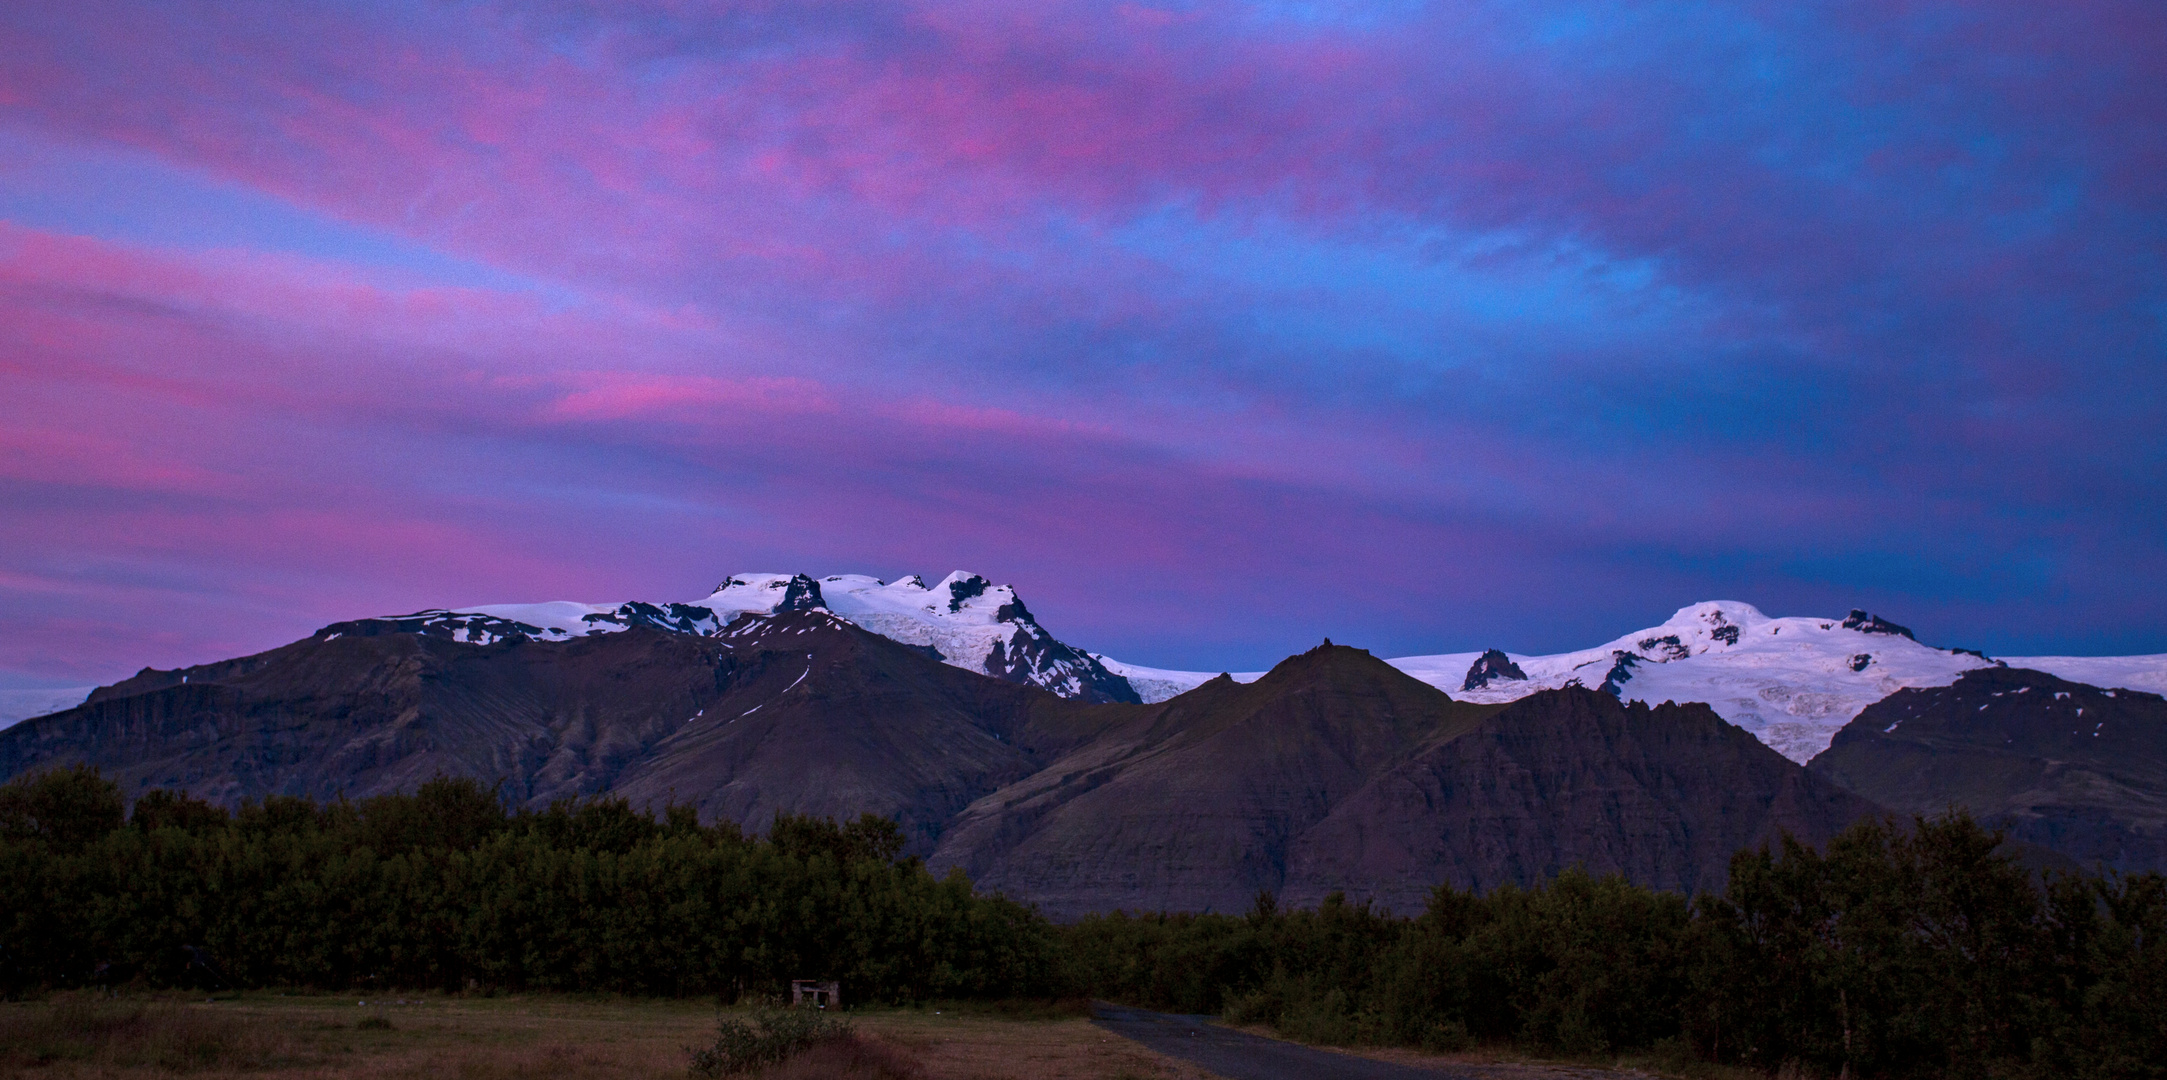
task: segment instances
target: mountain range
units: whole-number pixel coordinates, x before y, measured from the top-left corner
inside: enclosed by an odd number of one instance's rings
[[[1952,685],[1964,672],[1997,665],[2037,670],[2092,685],[2167,693],[2167,654],[2118,657],[1990,657],[1975,650],[1925,646],[1908,628],[1858,609],[1841,618],[1770,617],[1743,601],[1705,601],[1680,609],[1663,623],[1630,632],[1593,648],[1543,655],[1489,650],[1389,658],[1387,663],[1462,700],[1498,703],[1573,684],[1601,689],[1629,702],[1701,702],[1795,761],[1809,762],[1859,711],[1901,689]],[[335,624],[320,634],[369,623],[478,645],[520,634],[535,640],[565,640],[637,626],[710,635],[741,614],[819,609],[958,667],[1085,701],[1155,703],[1193,689],[1221,673],[1164,669],[1128,663],[1063,642],[1038,623],[1012,588],[960,570],[929,586],[916,574],[891,582],[868,576],[749,573],[726,577],[707,597],[681,602],[546,602],[439,609]],[[95,688],[0,692],[0,725],[74,704]],[[1262,676],[1254,671],[1230,674],[1239,683]]]
[[[1489,651],[1385,660],[1329,642],[1259,673],[1209,675],[1129,666],[1054,639],[1007,586],[959,572],[930,587],[919,578],[739,574],[695,602],[495,605],[349,620],[263,654],[136,677],[93,691],[81,705],[0,730],[0,778],[51,765],[92,762],[132,791],[168,786],[229,803],[273,793],[358,797],[409,788],[438,773],[484,777],[519,805],[609,793],[652,807],[674,801],[758,829],[777,813],[880,814],[901,821],[914,853],[1065,917],[1108,907],[1235,910],[1266,889],[1303,904],[1338,890],[1410,911],[1440,882],[1477,889],[1540,880],[1574,864],[1681,891],[1719,886],[1731,851],[1787,832],[1817,843],[1863,815],[1967,807],[2028,843],[2089,865],[2142,870],[2167,864],[2167,701],[2127,685],[2158,677],[2167,657],[2090,658],[2056,666],[2119,675],[2122,687],[2097,687],[2026,666],[2050,663],[1923,646],[1906,628],[1860,611],[1841,619],[1770,619],[1744,603],[1705,603],[1600,648],[1548,657]]]
[[[1559,654],[1529,655],[1494,650],[1394,658],[1390,664],[1463,700],[1498,702],[1518,699],[1536,691],[1576,685],[1603,690],[1630,702],[1701,702],[1796,762],[1804,763],[1828,747],[1836,732],[1866,707],[1901,689],[1950,685],[1967,671],[1997,666],[2033,669],[2102,685],[2167,692],[2167,655],[2119,657],[1990,657],[1975,650],[1926,646],[1908,628],[1858,609],[1841,618],[1769,617],[1748,603],[1710,600],[1682,608],[1663,623],[1626,634],[1597,647]],[[1099,657],[1108,670],[1126,677],[1146,701],[1180,693],[1213,676],[1209,673],[1142,668]]]

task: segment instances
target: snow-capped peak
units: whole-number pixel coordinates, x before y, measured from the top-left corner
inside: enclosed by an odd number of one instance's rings
[[[947,662],[997,677],[1040,685],[1064,696],[1121,701],[1138,700],[1128,681],[1101,666],[1094,658],[1055,639],[1039,625],[1010,586],[996,584],[978,574],[958,570],[929,588],[917,574],[891,583],[860,575],[833,575],[818,581],[829,610],[873,632],[904,643],[931,648]]]
[[[1749,603],[1717,599],[1683,607],[1663,622],[1589,649],[1550,655],[1522,655],[1500,650],[1403,657],[1388,663],[1463,700],[1498,703],[1573,684],[1601,690],[1631,701],[1701,702],[1801,764],[1828,746],[1835,732],[1866,707],[1901,688],[1950,685],[1965,671],[2000,663],[2043,670],[2073,680],[2167,692],[2167,656],[2115,658],[2014,657],[1997,660],[1971,650],[1935,648],[1918,642],[1909,629],[1860,609],[1840,618],[1771,617]],[[1212,674],[1144,668],[1101,658],[1111,670],[1125,674],[1148,700],[1162,700],[1200,684]]]
[[[1677,660],[1719,649],[1735,647],[1748,633],[1775,621],[1750,604],[1734,601],[1707,601],[1681,608],[1661,625],[1620,638],[1605,648],[1614,651],[1622,650],[1658,662]]]
[[[1658,625],[1629,633],[1593,649],[1543,656],[1507,655],[1527,676],[1526,680],[1475,679],[1487,654],[1449,654],[1400,658],[1390,663],[1463,699],[1492,702],[1513,700],[1539,690],[1579,684],[1637,702],[1701,702],[1794,760],[1804,762],[1827,747],[1835,732],[1865,707],[1900,688],[1951,684],[1964,671],[1995,663],[1979,654],[1920,645],[1906,628],[1857,609],[1844,618],[1771,617],[1744,601],[1716,600],[1686,606]]]
[[[693,603],[725,617],[725,622],[739,613],[773,614],[784,611],[811,610],[825,607],[821,586],[808,576],[800,574],[750,573],[730,576],[719,584],[710,595]]]
[[[995,584],[981,575],[958,570],[930,588],[915,573],[892,583],[864,575],[834,575],[818,579],[803,574],[747,573],[728,576],[705,598],[681,603],[586,604],[566,601],[429,610],[412,614],[335,624],[317,632],[325,640],[349,634],[418,633],[474,644],[490,644],[516,635],[556,641],[636,626],[719,637],[744,615],[768,616],[791,611],[825,611],[892,640],[930,650],[951,665],[1012,681],[1034,684],[1064,696],[1117,701],[1138,700],[1128,682],[1082,652],[1060,642],[1038,625],[1011,586]]]

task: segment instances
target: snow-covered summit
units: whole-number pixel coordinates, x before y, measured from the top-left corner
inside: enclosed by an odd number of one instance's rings
[[[824,606],[821,586],[807,576],[798,574],[752,573],[728,577],[707,597],[693,603],[714,612],[726,622],[740,613],[772,614],[787,611],[819,609]]]
[[[323,639],[356,633],[419,633],[486,645],[515,635],[544,640],[559,640],[639,626],[718,637],[740,616],[821,609],[877,634],[925,649],[949,664],[1011,681],[1037,685],[1067,697],[1107,701],[1137,701],[1129,683],[1088,655],[1059,641],[1038,624],[1010,585],[998,585],[977,574],[957,571],[929,588],[917,574],[892,582],[865,575],[833,575],[817,579],[802,574],[750,573],[728,576],[706,597],[688,602],[593,604],[565,601],[439,609],[331,625],[318,632]]]
[[[2001,663],[2101,685],[2167,692],[2167,656],[2108,658],[2009,657],[1997,660],[1969,650],[1936,648],[1919,643],[1909,629],[1858,609],[1841,618],[1770,617],[1752,605],[1736,601],[1707,601],[1682,608],[1667,620],[1590,649],[1551,655],[1525,655],[1494,650],[1396,658],[1388,663],[1463,700],[1504,703],[1538,691],[1576,684],[1634,701],[1700,702],[1801,764],[1828,747],[1835,732],[1867,706],[1902,688],[1951,685],[1965,671]],[[1108,669],[1125,674],[1147,700],[1162,700],[1200,684],[1212,674],[1141,668],[1106,660]]]
[[[1770,617],[1749,603],[1710,600],[1681,609],[1663,623],[1622,636],[1595,648],[1546,656],[1505,655],[1525,676],[1473,678],[1483,654],[1464,653],[1394,659],[1393,665],[1464,700],[1503,702],[1540,690],[1578,684],[1634,701],[1702,702],[1793,760],[1804,762],[1827,747],[1835,732],[1862,709],[1904,687],[1950,685],[1965,671],[1996,662],[1978,654],[1923,646],[1906,628],[1856,609],[1844,618]]]

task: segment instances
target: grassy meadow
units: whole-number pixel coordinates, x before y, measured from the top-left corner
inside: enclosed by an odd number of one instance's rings
[[[690,1048],[710,1041],[718,1013],[711,1002],[566,996],[396,996],[385,999],[250,993],[216,997],[55,995],[41,1001],[0,1003],[0,1076],[60,1079],[166,1077],[339,1080],[608,1080],[686,1077]],[[1210,1075],[1099,1031],[1074,1009],[1028,1011],[944,1008],[855,1010],[849,1014],[857,1038],[809,1052],[759,1075],[772,1080],[818,1077],[851,1080],[1207,1080]]]

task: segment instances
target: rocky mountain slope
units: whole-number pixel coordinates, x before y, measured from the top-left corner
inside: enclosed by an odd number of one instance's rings
[[[1785,830],[1818,843],[1875,806],[1803,770],[1702,706],[1628,706],[1601,692],[1572,688],[1539,693],[1509,705],[1461,703],[1362,651],[1328,645],[1285,661],[1249,685],[1224,677],[1142,711],[1027,778],[981,799],[951,829],[933,859],[1065,915],[1109,908],[1241,910],[1264,888],[1302,905],[1342,889],[1404,911],[1418,910],[1438,882],[1478,888],[1539,881],[1575,863],[1663,887],[1687,889],[1720,884],[1732,851]]]
[[[1916,642],[1908,630],[1859,611],[1842,620],[1769,619],[1744,604],[1703,604],[1601,649],[1541,658],[1492,651],[1388,661],[1329,643],[1259,674],[1208,678],[1106,662],[1053,639],[1006,587],[963,573],[942,580],[736,575],[697,603],[500,605],[346,621],[268,653],[172,671],[146,670],[66,710],[0,730],[0,778],[51,765],[92,762],[133,789],[173,786],[226,803],[277,793],[359,797],[412,787],[439,772],[494,780],[519,805],[610,792],[650,807],[677,800],[757,829],[779,812],[897,817],[918,853],[1064,915],[1111,907],[1232,910],[1267,888],[1301,904],[1341,889],[1408,911],[1438,882],[1478,888],[1539,880],[1575,863],[1673,889],[1715,886],[1732,851],[1784,830],[1817,841],[1880,804],[1927,814],[1958,803],[2042,846],[2128,870],[2167,865],[2167,707],[2157,695],[2093,688]],[[1850,722],[1810,772],[1793,760]],[[2143,658],[2121,658],[2103,670],[2144,676]]]
[[[1700,708],[1630,708],[1594,690],[1551,691],[1508,705],[1459,702],[1359,650],[1327,645],[1287,660],[1250,685],[1220,678],[1163,704],[1088,703],[968,671],[811,605],[778,603],[773,614],[739,613],[711,634],[657,627],[632,618],[614,632],[557,635],[517,613],[354,621],[268,653],[175,671],[152,671],[96,692],[80,707],[0,730],[0,775],[88,761],[134,790],[180,787],[224,803],[275,793],[360,797],[412,787],[440,772],[499,781],[512,802],[536,807],[565,796],[613,793],[650,807],[674,801],[759,829],[779,810],[847,818],[867,811],[900,819],[914,850],[1063,916],[1110,908],[1238,909],[1265,887],[1304,903],[1340,888],[1412,910],[1432,883],[1532,882],[1577,861],[1665,886],[1707,883],[1735,847],[1783,826],[1819,839],[1862,808]],[[638,618],[685,618],[665,608]]]
[[[1245,907],[1260,889],[1283,888],[1290,845],[1369,781],[1421,749],[1464,733],[1494,708],[1458,703],[1361,652],[1330,644],[1284,661],[1252,685],[1221,677],[1161,704],[1131,710],[1117,724],[1030,777],[982,799],[963,814],[931,861],[936,868],[959,866],[980,883],[1031,899],[1059,915],[1106,909],[1233,910]]]
[[[1965,671],[2007,662],[2095,685],[2167,692],[2167,656],[1990,658],[1975,651],[1924,646],[1904,627],[1857,609],[1842,618],[1772,618],[1742,601],[1708,601],[1682,608],[1669,619],[1588,650],[1528,656],[1498,650],[1401,657],[1388,662],[1459,699],[1500,704],[1543,690],[1577,685],[1602,690],[1629,702],[1701,702],[1798,763],[1810,761],[1859,710],[1903,688],[1950,685]],[[566,640],[638,626],[704,636],[718,634],[740,615],[819,609],[962,668],[1089,702],[1161,702],[1198,687],[1218,673],[1152,668],[1090,653],[1060,640],[1038,623],[1011,587],[959,570],[931,586],[915,575],[891,582],[864,575],[740,574],[726,578],[707,596],[689,602],[592,604],[566,601],[437,609],[333,625],[325,633],[349,632],[359,625],[480,644],[518,635],[537,640]],[[0,729],[17,719],[73,703],[64,697],[27,696],[18,701],[0,691]],[[1236,682],[1255,682],[1264,672],[1233,672]]]
[[[1872,803],[1809,773],[1702,705],[1626,703],[1599,691],[1570,686],[1521,698],[1462,736],[1429,748],[1372,781],[1300,838],[1290,857],[1286,895],[1302,901],[1358,881],[1364,894],[1399,911],[1419,910],[1435,882],[1486,891],[1502,884],[1545,880],[1576,864],[1596,874],[1620,873],[1640,883],[1687,892],[1722,888],[1732,852],[1788,833],[1818,845],[1859,817],[1882,812]]]
[[[2167,700],[2156,694],[2084,685],[2041,672],[2011,667],[1969,671],[1949,686],[1903,690],[1861,712],[1809,766],[1812,773],[1900,811],[1929,815],[1959,805],[2019,838],[2060,852],[2082,864],[2126,871],[2167,870]]]
[[[951,817],[975,799],[1033,771],[1092,731],[1085,707],[1032,688],[965,672],[821,611],[803,609],[740,618],[714,637],[639,627],[553,642],[514,632],[477,643],[402,630],[390,621],[351,622],[265,654],[175,671],[152,671],[96,692],[84,705],[0,731],[0,777],[44,766],[89,762],[133,789],[179,787],[223,803],[275,793],[360,797],[412,787],[439,772],[500,781],[512,802],[536,807],[567,796],[615,792],[643,805],[692,802],[707,819],[728,818],[759,827],[779,811],[846,817],[868,812],[899,818],[919,849],[929,851]]]

